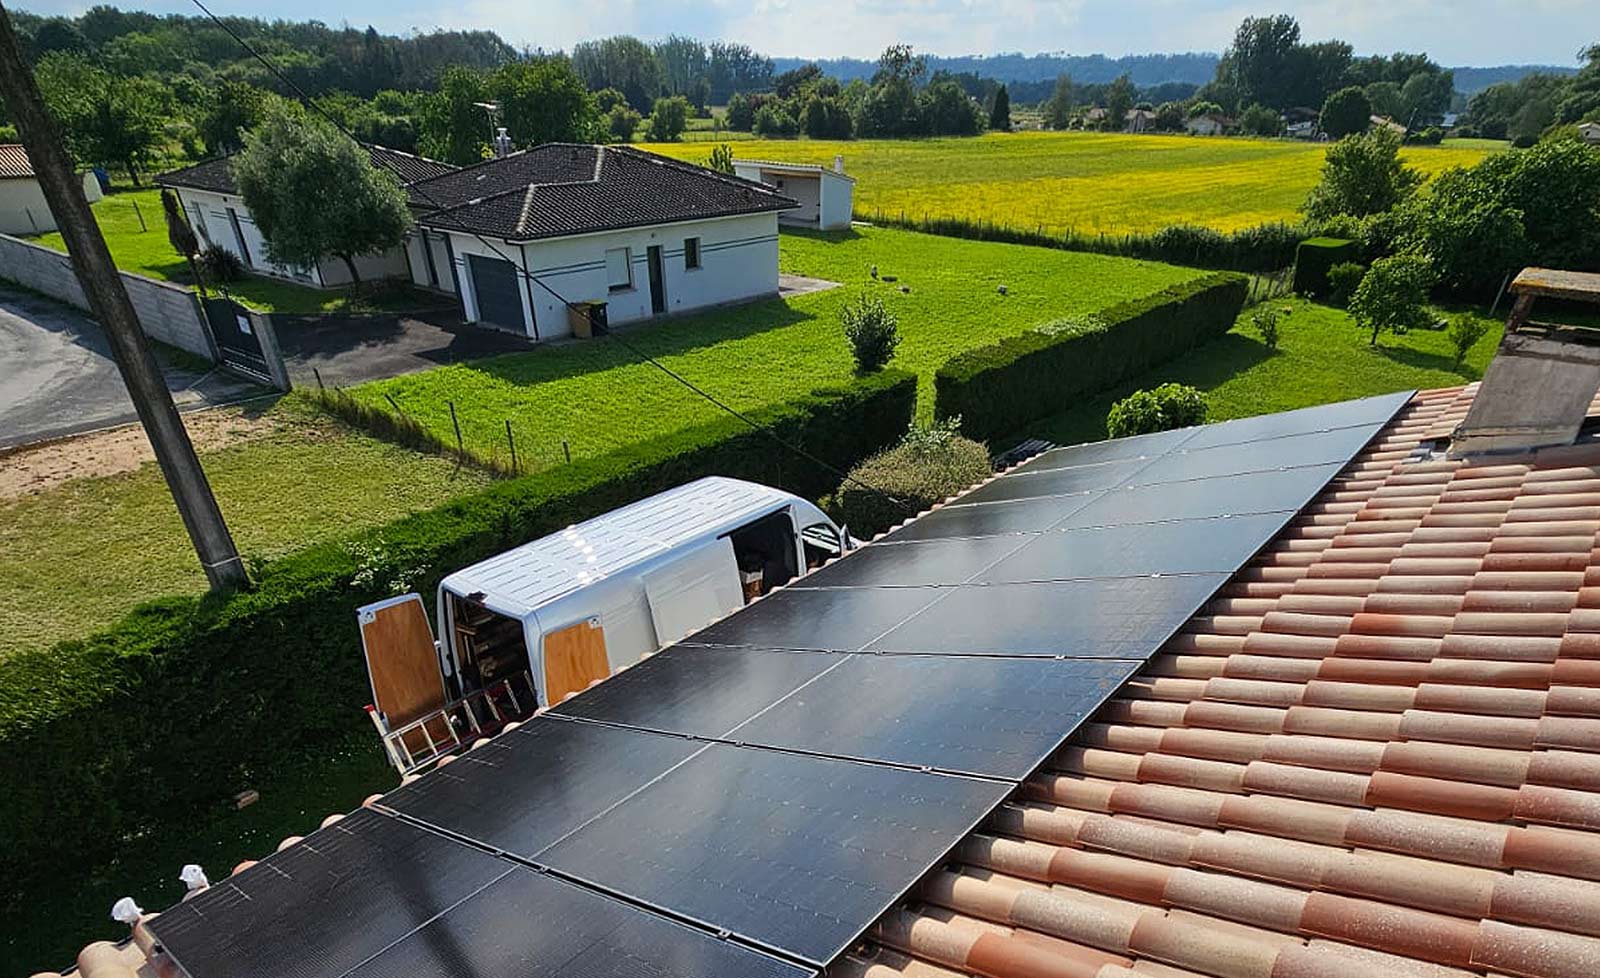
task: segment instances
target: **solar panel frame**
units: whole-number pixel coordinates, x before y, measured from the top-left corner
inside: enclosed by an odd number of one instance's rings
[[[939,508],[893,531],[872,546],[909,542],[966,537],[978,537],[1037,532],[1054,526],[1103,496],[1106,491],[1092,491],[1069,496],[1045,496],[1002,502],[967,504],[959,501]]]
[[[1268,513],[1054,530],[1039,534],[971,579],[971,583],[992,584],[1167,574],[1184,574],[1232,571],[1250,559],[1287,521],[1289,513]]]

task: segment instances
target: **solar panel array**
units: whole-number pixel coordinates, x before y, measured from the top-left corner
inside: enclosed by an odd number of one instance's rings
[[[379,975],[792,976],[814,974],[853,942],[1003,800],[1341,469],[1410,398],[1403,394],[1049,452],[876,543],[806,577],[424,777],[157,918],[155,933],[193,978],[241,974],[309,978]]]

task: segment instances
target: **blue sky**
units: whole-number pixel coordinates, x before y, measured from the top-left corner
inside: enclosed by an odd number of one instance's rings
[[[290,19],[316,19],[397,33],[442,28],[493,28],[513,44],[567,49],[577,40],[619,32],[654,38],[673,32],[745,42],[769,55],[873,57],[888,43],[903,41],[935,54],[1060,51],[1110,54],[1221,50],[1244,15],[1285,11],[1298,17],[1306,40],[1336,37],[1353,43],[1358,53],[1425,50],[1443,64],[1576,63],[1577,49],[1600,39],[1600,0],[1407,0],[1324,0],[1255,6],[1222,0],[734,0],[458,0],[343,0],[337,4],[304,0],[206,0],[216,12]],[[79,13],[91,0],[29,0],[18,5],[37,13]],[[192,5],[178,0],[109,0],[160,12],[194,12]]]

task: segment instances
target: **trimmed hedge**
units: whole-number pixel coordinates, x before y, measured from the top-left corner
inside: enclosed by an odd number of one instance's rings
[[[941,417],[961,416],[964,435],[983,441],[1014,432],[1028,422],[1069,408],[1073,400],[1111,387],[1133,375],[1227,333],[1242,310],[1249,283],[1244,275],[1221,271],[1173,286],[1137,300],[1114,306],[1081,321],[1052,324],[957,355],[940,368],[935,376],[936,414]]]
[[[1359,261],[1360,250],[1356,241],[1347,239],[1327,237],[1314,237],[1301,242],[1296,252],[1293,288],[1296,293],[1308,296],[1317,296],[1325,294],[1329,287],[1327,276],[1328,270],[1337,264]]]
[[[0,663],[0,875],[11,897],[23,893],[29,880],[102,861],[137,834],[224,799],[270,773],[285,755],[317,748],[369,726],[360,708],[370,700],[355,617],[355,607],[407,589],[429,594],[444,573],[649,494],[713,473],[752,479],[816,499],[835,487],[839,477],[731,417],[509,482],[349,539],[315,546],[262,568],[255,589],[221,598],[163,600],[143,606],[103,634],[20,655]],[[914,414],[917,379],[905,371],[887,370],[842,387],[821,389],[800,400],[749,413],[777,436],[842,471],[901,438]]]

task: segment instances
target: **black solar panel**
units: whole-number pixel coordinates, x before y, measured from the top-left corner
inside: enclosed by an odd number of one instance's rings
[[[1059,448],[1042,453],[1018,468],[1018,472],[1036,472],[1058,468],[1161,455],[1184,445],[1203,428],[1185,428],[1175,430]]]
[[[1125,488],[1106,493],[1057,523],[1058,528],[1087,527],[1298,510],[1343,468],[1344,462],[1286,470],[1261,472],[1237,476]]]
[[[512,866],[496,857],[372,811],[359,810],[334,825],[169,909],[150,923],[155,936],[191,978],[338,978],[512,870]]]
[[[702,745],[679,738],[541,716],[384,797],[382,804],[389,809],[503,851],[526,854],[538,851],[693,754]]]
[[[1060,580],[1080,578],[1211,572],[1231,572],[1250,558],[1289,518],[1288,512],[1052,531],[1030,538],[1027,544],[972,579],[976,584]]]
[[[1003,535],[888,544],[867,547],[796,581],[794,586],[803,588],[824,587],[903,586],[963,583],[1025,544],[1028,538],[1017,535]]]
[[[768,651],[679,645],[668,648],[551,710],[553,714],[616,723],[706,738],[719,738],[843,659],[836,653],[792,651]]]
[[[1183,444],[1184,449],[1192,450],[1346,427],[1363,426],[1372,431],[1389,421],[1410,399],[1413,391],[1396,393],[1222,422],[1196,429],[1193,438]]]
[[[1153,462],[1151,458],[1138,457],[1089,465],[1041,470],[1036,473],[1025,470],[1010,473],[960,497],[959,504],[985,503],[1057,495],[1066,495],[1110,488],[1121,484]]]
[[[548,875],[519,867],[355,970],[349,978],[661,978],[804,978],[817,973],[674,922]]]
[[[854,651],[939,597],[939,588],[808,589],[788,588],[775,593],[689,637],[688,642],[751,647]]]
[[[1050,496],[982,505],[951,505],[942,507],[889,534],[879,543],[994,535],[1044,530],[1085,507],[1101,496],[1099,491],[1069,496]]]
[[[1157,458],[1128,479],[1127,486],[1211,478],[1231,478],[1246,473],[1332,463],[1343,465],[1366,444],[1373,434],[1372,429],[1363,427],[1289,436],[1275,439],[1191,451],[1182,450]]]
[[[949,589],[942,599],[869,645],[870,650],[977,655],[1026,655],[1145,659],[1210,597],[1230,574],[1218,573],[1164,577],[1124,578],[1025,584],[970,585]]]
[[[1014,788],[1009,784],[764,750],[715,745],[538,857],[540,864],[821,965],[843,950]]]
[[[1108,660],[855,654],[727,735],[739,742],[982,775],[1019,781],[1030,775],[1142,662]]]

